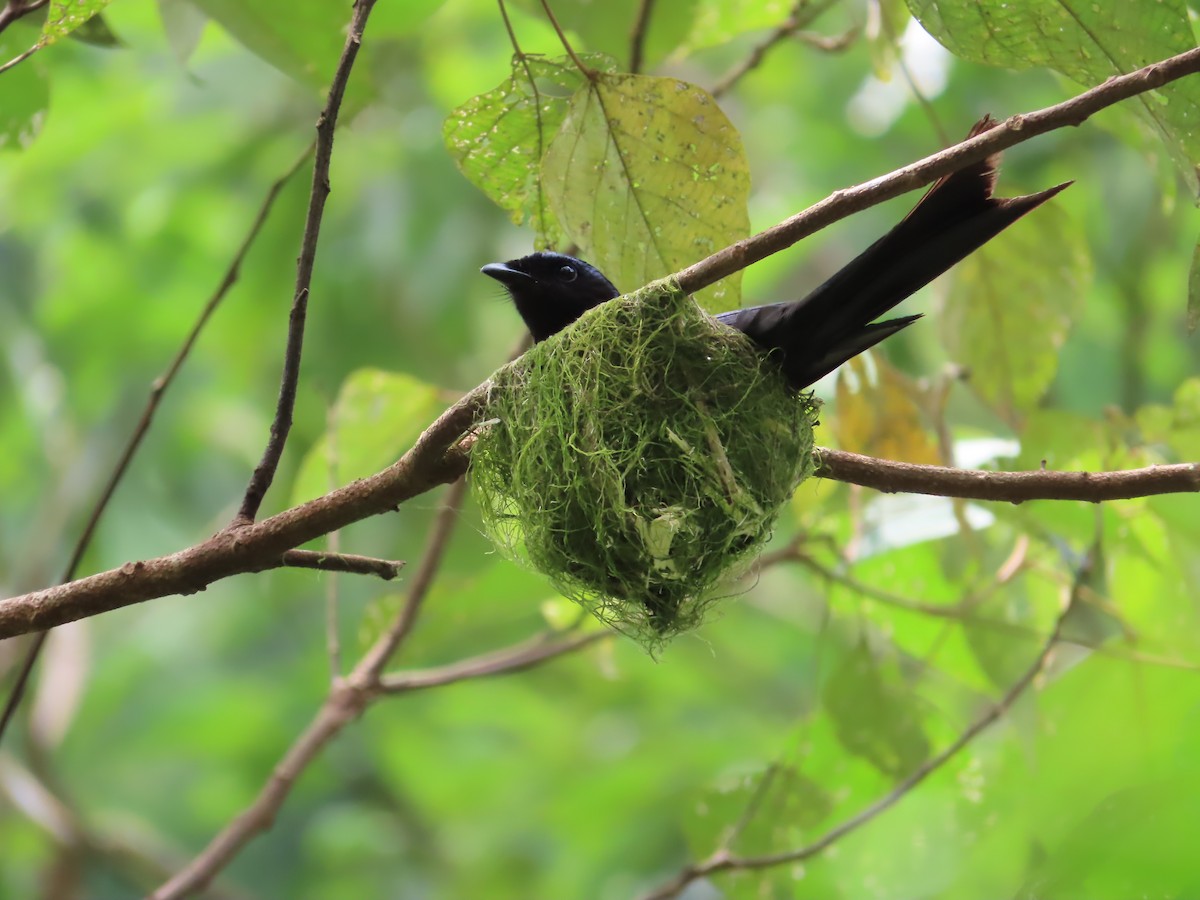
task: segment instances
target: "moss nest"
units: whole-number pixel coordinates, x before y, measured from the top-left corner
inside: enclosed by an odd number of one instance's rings
[[[654,650],[675,634],[697,626],[725,580],[750,561],[770,535],[774,520],[799,483],[813,472],[813,429],[818,407],[810,395],[791,390],[778,370],[745,335],[717,323],[676,287],[660,283],[592,309],[571,327],[538,345],[494,377],[487,413],[472,454],[472,480],[490,538],[508,555],[544,573],[560,591],[609,624]]]

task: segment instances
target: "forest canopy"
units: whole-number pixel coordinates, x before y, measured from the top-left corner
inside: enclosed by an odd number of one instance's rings
[[[1190,897],[1200,892],[1192,848],[1200,752],[1200,566],[1200,248],[1200,62],[1193,5],[1177,0],[1070,5],[1039,0],[287,0],[6,0],[0,10],[0,597],[0,691],[12,716],[0,730],[0,897],[675,897]],[[893,226],[937,179],[1003,150],[996,193],[1005,198],[1074,183],[897,308],[922,319],[817,383],[816,470],[783,505],[760,557],[722,590],[699,626],[646,652],[492,546],[466,475],[499,368],[528,348],[520,316],[480,266],[548,248],[587,258],[626,293],[672,275],[710,313],[802,297]],[[964,139],[989,114],[997,127]]]

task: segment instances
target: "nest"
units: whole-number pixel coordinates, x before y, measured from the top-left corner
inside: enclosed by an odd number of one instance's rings
[[[592,309],[571,327],[541,343],[494,376],[488,414],[472,452],[472,479],[490,537],[505,553],[545,574],[563,594],[653,651],[677,633],[697,626],[725,580],[740,571],[770,536],[774,520],[799,483],[813,472],[813,430],[818,406],[810,395],[790,390],[778,368],[745,336],[716,322],[673,285],[658,284]]]

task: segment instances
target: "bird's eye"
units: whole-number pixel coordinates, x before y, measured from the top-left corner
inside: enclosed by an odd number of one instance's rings
[[[568,265],[564,265],[559,270],[559,275],[562,280],[567,282],[571,282],[575,280],[578,274],[574,267]]]

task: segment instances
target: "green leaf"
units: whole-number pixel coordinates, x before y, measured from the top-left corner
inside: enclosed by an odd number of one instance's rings
[[[903,777],[925,760],[929,753],[929,745],[913,703],[913,691],[899,680],[897,673],[885,669],[866,644],[861,641],[840,660],[823,692],[824,706],[833,721],[839,740],[848,752],[864,758],[881,771],[895,778]]]
[[[294,79],[318,90],[328,85],[345,42],[345,31],[350,19],[350,4],[330,3],[319,0],[256,0],[252,4],[240,0],[191,0],[195,5],[253,53]]]
[[[443,137],[447,148],[463,175],[509,214],[516,225],[529,221],[535,231],[535,245],[540,249],[566,243],[549,205],[540,177],[542,156],[565,116],[572,96],[586,83],[583,75],[569,58],[550,59],[529,57],[513,59],[512,75],[496,89],[475,97],[452,112],[444,122]],[[615,61],[600,55],[584,56],[586,64],[599,71],[615,71]]]
[[[1054,3],[1037,0],[908,0],[910,8],[925,29],[956,55],[974,61],[1012,68],[1048,67],[1089,88],[1113,75],[1126,73],[1193,48],[1196,41],[1184,0],[1124,0],[1117,2]],[[1197,186],[1196,164],[1200,162],[1200,88],[1195,79],[1184,79],[1133,99],[1144,117],[1165,141],[1177,165],[1195,193]]]
[[[328,87],[345,44],[353,4],[320,0],[190,0],[199,8],[254,54],[297,81],[316,90],[323,90]],[[396,71],[399,52],[391,39],[412,32],[437,7],[437,0],[405,0],[380,3],[369,19],[360,55],[348,87],[343,112],[356,110],[385,90],[399,76]]]
[[[306,454],[293,489],[293,503],[303,502],[326,493],[333,488],[383,469],[406,451],[445,404],[440,398],[438,388],[406,375],[373,369],[361,369],[347,376],[331,415],[331,428]]]
[[[959,265],[940,325],[950,355],[970,369],[970,387],[1014,428],[1018,428],[1046,391],[1057,372],[1059,354],[1083,301],[1090,273],[1088,256],[1079,234],[1059,207],[1049,203],[1030,214]]]
[[[75,28],[70,34],[71,39],[94,46],[111,48],[123,46],[122,41],[110,28],[103,15],[96,14]]]
[[[51,0],[39,43],[44,46],[48,45],[82,27],[94,16],[109,4],[110,0]]]
[[[1016,896],[1024,900],[1047,897],[1074,896],[1114,900],[1136,896],[1195,897],[1200,887],[1194,856],[1195,795],[1200,787],[1195,772],[1183,763],[1176,763],[1170,775],[1148,783],[1123,787],[1104,798],[1040,859],[1030,879]]]
[[[738,770],[724,773],[713,786],[704,792],[685,822],[689,845],[699,857],[733,836],[730,846],[740,854],[755,855],[782,852],[800,845],[805,830],[814,828],[827,818],[835,806],[834,797],[824,785],[806,775],[794,763],[782,761],[768,766],[756,766],[752,771]],[[730,832],[735,824],[739,826],[735,835]]]
[[[749,173],[740,135],[706,90],[672,78],[601,74],[575,94],[561,127],[543,161],[543,184],[559,222],[588,259],[600,267],[622,291],[630,291],[701,259],[748,234]],[[739,306],[740,275],[725,280],[697,295],[703,306],[714,313]]]

